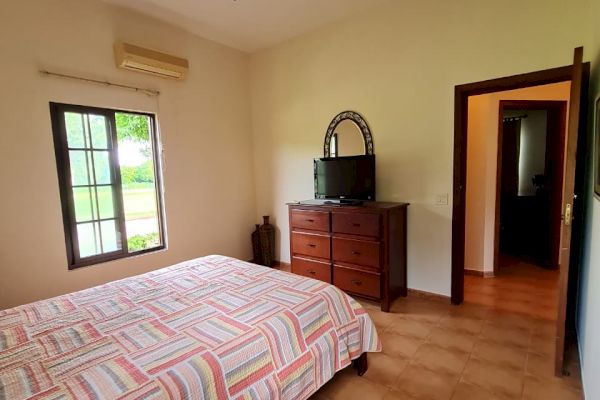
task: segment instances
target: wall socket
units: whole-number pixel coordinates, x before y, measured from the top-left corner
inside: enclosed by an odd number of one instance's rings
[[[447,193],[443,193],[441,194],[436,194],[435,199],[435,205],[441,206],[448,205],[449,203],[449,194]]]

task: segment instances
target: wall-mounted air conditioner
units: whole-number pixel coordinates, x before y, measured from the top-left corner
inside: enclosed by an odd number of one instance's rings
[[[141,47],[126,43],[118,42],[114,46],[115,58],[117,67],[133,71],[146,73],[166,78],[179,79],[184,79],[187,74],[189,68],[189,64],[188,60]]]

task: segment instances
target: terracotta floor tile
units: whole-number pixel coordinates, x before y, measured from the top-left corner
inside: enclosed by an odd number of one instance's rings
[[[494,342],[505,345],[510,345],[521,348],[526,350],[529,346],[531,334],[531,330],[514,327],[499,326],[489,321],[483,328],[480,334],[481,337]]]
[[[441,319],[438,324],[438,326],[450,330],[472,334],[476,334],[480,333],[484,323],[483,319],[474,318],[470,318],[465,316],[455,315],[451,315],[449,314]]]
[[[445,348],[433,344],[427,343],[421,346],[412,358],[412,363],[415,364],[420,365],[430,370],[450,374],[460,375],[462,372],[466,364],[470,354],[462,351]]]
[[[391,357],[402,358],[411,358],[417,350],[424,342],[424,340],[419,338],[409,337],[397,334],[386,332],[380,335],[383,347],[383,353]]]
[[[391,387],[397,380],[400,375],[408,364],[408,359],[394,358],[382,353],[373,353],[368,355],[368,370],[363,376],[364,378],[381,385]]]
[[[381,334],[387,327],[397,320],[401,318],[400,314],[382,312],[381,310],[367,309],[368,313],[371,318],[375,324],[378,330]]]
[[[535,336],[549,338],[554,338],[556,335],[557,325],[555,320],[551,320],[535,319],[532,326],[532,334]]]
[[[312,400],[332,400],[332,397],[331,397],[321,389],[318,391],[309,398]]]
[[[379,303],[374,301],[367,300],[367,299],[358,298],[356,299],[365,309],[370,310],[381,310],[381,307]]]
[[[453,394],[451,398],[453,400],[496,400],[501,399],[492,393],[481,387],[469,384],[463,382],[459,382],[456,386]]]
[[[472,334],[447,330],[441,326],[433,330],[431,334],[427,339],[427,342],[437,345],[444,348],[466,352],[471,352],[477,340],[476,336]]]
[[[312,400],[416,400],[431,399],[476,400],[521,399],[560,400],[582,399],[579,359],[574,347],[574,357],[565,359],[570,376],[558,378],[553,375],[556,322],[558,272],[546,270],[516,259],[510,266],[501,269],[496,277],[490,279],[465,275],[465,303],[457,307],[416,296],[396,299],[391,306],[392,313],[382,313],[378,303],[361,300],[378,329],[383,345],[383,353],[369,354],[369,369],[363,377],[358,377],[351,367],[344,369],[313,396]]]
[[[530,338],[529,352],[540,355],[546,355],[554,357],[556,345],[556,341],[554,337],[547,338],[545,337],[541,337],[536,335],[532,335],[531,340]]]
[[[435,325],[431,323],[419,320],[416,320],[408,318],[401,318],[394,321],[391,325],[386,328],[385,333],[392,333],[415,338],[424,339],[429,336],[431,332]]]
[[[327,394],[331,400],[363,400],[367,399],[372,400],[382,400],[384,396],[389,390],[387,387],[372,382],[366,379],[356,376],[354,377],[344,377],[335,383],[337,384],[333,387],[330,394]]]
[[[383,400],[419,400],[415,398],[406,394],[407,393],[402,393],[394,390],[390,390],[384,395]]]
[[[499,366],[488,362],[470,359],[467,364],[462,376],[461,381],[467,383],[478,386],[489,391],[498,397],[508,399],[519,399],[522,393],[524,374],[516,372],[512,369]]]
[[[554,357],[549,355],[545,355],[533,354],[529,353],[527,358],[526,371],[529,374],[537,376],[537,377],[549,379],[554,377],[554,372],[555,366]]]
[[[531,318],[531,317],[514,313],[498,310],[494,310],[487,315],[487,321],[492,324],[496,326],[506,327],[527,330],[532,330],[534,325],[536,321]]]
[[[448,313],[451,308],[451,306],[447,304],[442,304],[438,302],[425,300],[424,299],[407,297],[404,302],[400,302],[396,301],[391,307],[391,312],[399,314],[406,318],[431,323],[437,323],[442,317]]]
[[[466,297],[465,298],[465,302],[458,306],[453,307],[448,313],[450,315],[460,316],[464,316],[470,318],[481,319],[485,319],[491,310],[490,308],[482,305],[476,304]]]
[[[582,391],[562,382],[559,379],[550,381],[538,378],[539,377],[527,377],[524,383],[523,400],[578,400],[583,399]]]
[[[505,345],[494,342],[483,340],[481,340],[476,343],[473,351],[470,357],[473,359],[492,363],[500,366],[514,369],[519,372],[524,372],[527,358],[527,353],[521,348],[510,345]]]
[[[453,374],[445,374],[439,371],[432,371],[420,365],[409,365],[401,375],[394,386],[394,390],[401,393],[418,399],[427,400],[450,400],[455,386],[459,379],[459,375]]]

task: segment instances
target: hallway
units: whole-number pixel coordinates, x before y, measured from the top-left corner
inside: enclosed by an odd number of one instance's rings
[[[529,262],[507,256],[501,256],[499,272],[495,278],[485,278],[469,275],[465,275],[464,302],[468,303],[489,306],[495,310],[504,311],[555,323],[558,303],[558,292],[559,270],[548,270]]]

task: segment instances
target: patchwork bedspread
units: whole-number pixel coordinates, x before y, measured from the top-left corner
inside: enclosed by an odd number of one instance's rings
[[[0,311],[0,399],[227,399],[306,399],[341,369],[364,352],[381,351],[381,344],[374,326],[365,310],[354,300],[329,284],[222,256],[207,256],[134,277],[54,298]]]

